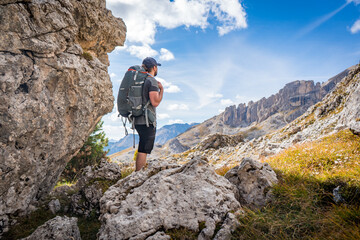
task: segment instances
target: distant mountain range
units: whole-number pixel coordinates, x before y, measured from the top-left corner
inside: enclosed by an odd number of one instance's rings
[[[176,124],[166,125],[157,130],[156,135],[155,144],[159,147],[164,144],[169,140],[188,130],[192,127],[197,125],[199,123],[194,123],[190,124],[184,123],[186,124],[174,123]],[[118,141],[110,140],[108,146],[104,148],[106,149],[104,150],[109,150],[108,155],[110,155],[121,151],[133,146],[133,134],[129,134],[123,138]],[[139,140],[139,136],[135,133],[135,144],[137,145]]]
[[[322,100],[327,94],[333,90],[337,83],[347,76],[354,67],[350,67],[324,83],[315,83],[311,80],[299,80],[288,83],[277,93],[267,98],[263,98],[255,102],[251,101],[247,104],[240,104],[227,107],[224,112],[205,121],[167,142],[159,149],[155,149],[154,155],[158,157],[176,153],[180,153],[193,147],[207,137],[208,135],[217,133],[233,135],[234,134],[241,134],[248,140],[261,136],[278,129],[291,122],[301,115],[310,107]]]

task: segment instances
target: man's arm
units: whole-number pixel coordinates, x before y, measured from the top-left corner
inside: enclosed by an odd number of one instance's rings
[[[159,82],[158,81],[158,86],[160,90],[160,92],[154,91],[150,91],[149,94],[150,101],[152,105],[152,106],[157,107],[160,103],[162,101],[163,95],[163,90],[164,92],[162,84]]]

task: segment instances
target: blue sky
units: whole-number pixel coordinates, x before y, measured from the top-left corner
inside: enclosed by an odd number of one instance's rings
[[[132,65],[141,64],[143,57],[152,56],[163,64],[159,69],[158,80],[162,81],[165,87],[164,100],[157,109],[159,127],[176,122],[183,123],[201,122],[221,112],[228,106],[262,98],[278,92],[286,83],[296,80],[311,80],[322,82],[360,61],[360,0],[297,0],[293,1],[275,0],[251,0],[247,1],[227,0],[145,0],[107,0],[107,6],[115,16],[123,18],[128,29],[125,47],[117,47],[115,51],[109,54],[110,62],[109,72],[112,80],[114,97],[116,98],[119,86],[125,71]],[[124,130],[114,107],[114,111],[103,117],[105,132],[110,139],[118,139],[124,136]]]

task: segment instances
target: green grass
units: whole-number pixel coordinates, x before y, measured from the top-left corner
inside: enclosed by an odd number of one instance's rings
[[[181,228],[166,230],[165,233],[171,237],[171,240],[197,240],[199,235],[200,234],[202,230],[206,228],[206,226],[205,222],[199,222],[199,229],[198,231],[194,231],[181,227]],[[214,237],[221,228],[222,222],[221,224],[220,222],[216,224],[215,230],[213,235]]]
[[[98,219],[98,217],[94,217],[96,216],[89,218],[82,217],[78,217],[78,226],[80,231],[81,237],[81,239],[86,240],[96,240],[96,234],[98,233],[101,226],[101,222]]]
[[[111,186],[115,184],[118,180],[108,180],[101,178],[93,178],[95,179],[91,179],[87,184],[87,186],[94,185],[92,184],[97,184],[98,187],[102,189],[102,190],[103,195],[108,189]]]
[[[18,224],[10,228],[9,232],[8,232],[3,235],[3,239],[12,240],[14,240],[26,237],[30,235],[38,227],[45,223],[47,221],[55,217],[57,215],[52,214],[49,210],[46,210],[42,208],[40,208],[27,216],[18,218]]]
[[[134,168],[132,167],[126,167],[125,169],[125,167],[121,169],[121,179],[122,179],[128,176],[133,172],[134,172]]]
[[[240,225],[233,234],[233,239],[360,239],[360,141],[360,137],[352,134],[348,129],[315,142],[298,145],[266,160],[277,173],[280,182],[273,188],[274,200],[261,210],[253,211],[245,208],[245,215],[239,218]],[[346,202],[336,204],[333,199],[333,189],[341,185],[341,194]]]
[[[27,216],[24,217],[20,217],[16,220],[19,222],[15,226],[11,227],[9,232],[5,233],[3,239],[7,239],[12,240],[23,238],[28,236],[40,226],[44,224],[47,221],[53,218],[58,215],[60,216],[77,217],[78,219],[78,225],[82,239],[92,240],[96,240],[96,235],[100,228],[101,224],[98,217],[95,213],[90,215],[90,217],[86,217],[82,216],[63,212],[63,209],[55,215],[51,213],[51,211],[47,209],[46,204]],[[96,184],[102,189],[103,193],[112,185],[117,181],[106,180],[97,178],[89,181],[88,185]],[[65,197],[57,196],[61,204],[62,208],[69,205],[71,201],[70,197]],[[69,182],[59,182],[55,188],[60,186],[67,185],[71,186],[73,184]],[[70,192],[69,195],[75,194],[78,190],[75,189]],[[48,201],[52,200],[49,197]]]
[[[87,61],[92,61],[93,60],[93,56],[88,52],[84,51],[82,55]]]
[[[199,232],[192,231],[185,228],[179,228],[177,229],[172,229],[165,231],[166,234],[170,236],[172,240],[196,240],[198,237]]]
[[[96,235],[100,229],[101,225],[100,221],[98,220],[98,216],[93,216],[89,218],[86,218],[82,216],[73,215],[69,214],[59,213],[55,215],[45,208],[40,208],[27,216],[18,218],[18,224],[10,228],[9,232],[8,232],[3,235],[3,239],[12,240],[20,239],[27,237],[33,233],[38,227],[42,225],[47,221],[53,218],[58,215],[60,216],[77,217],[78,219],[78,225],[82,239],[91,240],[96,240]]]
[[[68,186],[70,187],[74,185],[75,183],[76,185],[76,182],[72,182],[64,180],[65,181],[61,181],[57,182],[57,183],[54,188],[55,189],[62,186]]]

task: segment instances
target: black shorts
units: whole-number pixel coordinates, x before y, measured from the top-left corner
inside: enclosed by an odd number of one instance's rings
[[[139,135],[139,141],[138,152],[150,154],[154,146],[155,136],[156,132],[156,128],[152,125],[151,124],[148,128],[146,125],[135,125],[135,128]]]

